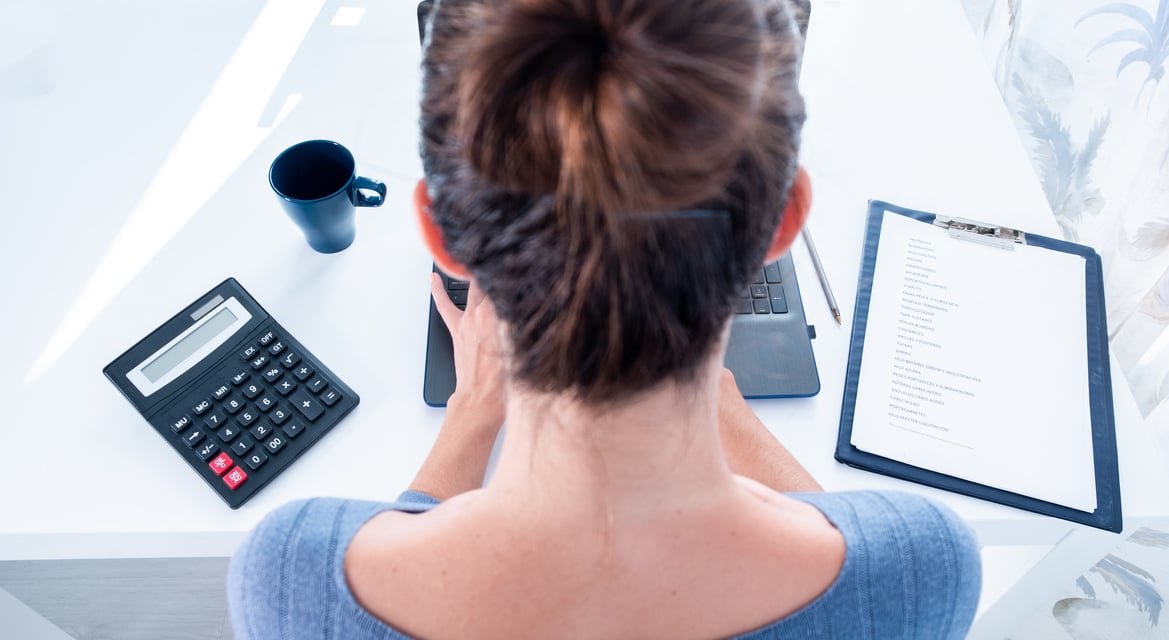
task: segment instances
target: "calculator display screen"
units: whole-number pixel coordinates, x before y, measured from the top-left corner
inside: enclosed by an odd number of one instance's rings
[[[153,383],[159,380],[210,341],[218,336],[221,332],[234,324],[238,319],[229,308],[222,308],[215,315],[168,349],[159,355],[151,362],[140,369],[146,379]]]

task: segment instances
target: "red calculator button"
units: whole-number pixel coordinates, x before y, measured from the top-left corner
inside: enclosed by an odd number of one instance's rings
[[[242,468],[236,466],[229,472],[223,476],[223,481],[227,484],[230,489],[234,490],[247,479],[247,475]]]
[[[209,463],[210,468],[218,475],[221,476],[234,465],[234,461],[227,453],[221,453]]]

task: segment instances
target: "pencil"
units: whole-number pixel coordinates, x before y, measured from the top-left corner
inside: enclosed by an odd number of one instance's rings
[[[809,231],[805,226],[801,231],[802,236],[809,251],[812,261],[823,291],[830,309],[837,323],[842,325],[842,318],[822,264]]]

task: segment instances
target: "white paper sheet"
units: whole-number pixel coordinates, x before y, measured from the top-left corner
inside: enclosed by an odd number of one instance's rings
[[[882,224],[858,385],[851,442],[857,449],[959,478],[1089,512],[1097,508],[1089,405],[1084,258],[1075,255],[1023,245],[1007,250],[949,237],[944,229],[886,211]]]

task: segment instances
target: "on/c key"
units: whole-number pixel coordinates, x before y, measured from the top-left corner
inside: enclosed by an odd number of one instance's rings
[[[224,481],[230,489],[234,490],[247,479],[247,475],[242,468],[236,466],[223,476]]]

